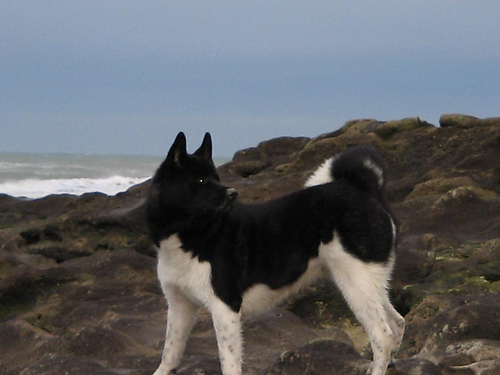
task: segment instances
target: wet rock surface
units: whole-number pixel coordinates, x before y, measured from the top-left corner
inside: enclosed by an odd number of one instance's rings
[[[400,222],[400,240],[391,296],[399,311],[406,316],[407,328],[402,347],[387,374],[500,374],[500,119],[479,119],[463,115],[442,115],[439,128],[415,118],[384,122],[371,119],[349,121],[341,129],[313,138],[280,138],[264,142],[254,148],[238,152],[231,162],[219,168],[223,183],[238,188],[242,201],[258,202],[280,196],[300,188],[313,169],[326,158],[355,145],[366,144],[375,147],[385,159],[388,169],[387,193],[393,209]],[[157,281],[155,252],[149,242],[143,218],[143,203],[148,184],[144,183],[114,197],[94,193],[81,196],[50,196],[34,201],[0,195],[0,374],[152,374],[159,363],[163,343],[167,308]],[[364,374],[369,365],[370,357],[365,335],[334,288],[329,283],[321,283],[306,290],[283,306],[258,317],[246,318],[245,325],[245,374]],[[204,313],[195,327],[178,374],[220,374],[215,337],[209,316]]]

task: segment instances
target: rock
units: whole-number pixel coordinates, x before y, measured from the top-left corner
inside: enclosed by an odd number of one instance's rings
[[[400,312],[407,313],[427,296],[435,294],[444,295],[465,295],[491,293],[498,293],[500,289],[500,269],[499,254],[492,251],[495,247],[496,239],[482,244],[465,244],[458,246],[448,246],[425,252],[413,251],[414,254],[421,254],[420,262],[418,260],[407,259],[407,253],[400,254],[400,262],[396,266],[393,284],[393,300]],[[421,279],[411,279],[410,275],[418,274],[419,270]],[[416,270],[412,270],[412,262],[414,262]]]
[[[407,375],[442,375],[442,373],[437,365],[432,362],[428,360],[417,358],[412,358],[410,359],[403,359],[395,360],[388,370],[386,374],[389,375],[398,375],[402,374]]]
[[[219,362],[216,357],[197,357],[192,360],[188,365],[178,370],[176,374],[181,375],[221,375],[221,372]]]
[[[422,121],[417,117],[412,118],[408,118],[400,120],[392,121],[388,121],[377,126],[374,130],[375,134],[383,139],[387,139],[391,137],[397,133],[402,133],[410,131],[424,129],[429,128],[433,129],[434,126],[424,121]]]
[[[14,214],[23,215],[29,218],[38,218],[45,219],[51,216],[62,214],[70,209],[70,204],[79,198],[69,195],[50,195],[43,198],[31,200],[32,199],[14,198],[3,195],[0,195],[0,210],[2,216],[10,214],[14,217],[13,221],[1,223],[6,227],[17,222],[16,218]]]
[[[371,361],[365,359],[351,346],[342,342],[322,339],[318,339],[309,343],[295,351],[284,352],[277,362],[264,371],[264,375],[294,375],[311,374],[324,375],[331,374],[333,369],[335,369],[335,374],[364,375]]]
[[[478,250],[477,254],[480,258],[479,262],[485,264],[491,262],[500,261],[500,237],[492,240],[485,242]]]
[[[454,343],[469,340],[496,340],[500,335],[500,327],[498,323],[500,316],[500,294],[489,294],[481,296],[465,296],[461,297],[435,296],[424,299],[407,317],[408,324],[404,339],[402,352],[407,356],[416,356],[420,358],[427,359],[437,364],[441,362],[446,356],[446,350]]]
[[[440,118],[439,122],[441,127],[453,127],[468,128],[474,126],[496,126],[500,125],[500,118],[479,119],[475,117],[466,115],[458,114],[443,114]]]
[[[470,373],[491,374],[500,374],[500,341],[490,340],[480,340],[470,340],[453,343],[446,348],[445,357],[440,363],[440,367],[444,370],[444,374],[466,374]]]
[[[8,338],[9,348],[2,352],[9,361],[5,363],[0,359],[4,374],[35,373],[56,374],[79,369],[85,373],[115,374],[114,368],[143,368],[154,352],[155,336],[158,341],[164,336],[164,311],[160,306],[164,303],[155,275],[155,260],[132,251],[117,251],[112,253],[100,253],[91,257],[69,260],[47,269],[30,269],[25,266],[18,267],[0,283],[0,305],[15,307],[6,317],[16,317],[0,324],[0,331]],[[30,339],[26,331],[37,335],[38,339]],[[23,350],[16,349],[16,345],[24,346]],[[26,346],[26,340],[34,344]]]
[[[30,254],[37,254],[41,255],[46,258],[50,259],[54,259],[58,263],[71,259],[80,257],[89,256],[93,253],[83,248],[70,248],[58,246],[49,245],[49,246],[32,247],[28,250]]]
[[[460,127],[465,128],[473,126],[477,123],[479,119],[475,117],[471,116],[464,115],[458,114],[442,114],[439,121],[441,127]]]
[[[301,149],[309,142],[309,138],[301,137],[294,138],[292,137],[283,137],[260,143],[257,147],[243,150],[236,153],[231,162],[224,165],[219,168],[221,173],[234,173],[240,177],[247,178],[258,174],[268,168],[274,169],[277,166],[289,162],[291,155]]]
[[[13,317],[23,312],[30,311],[35,305],[39,296],[48,290],[71,280],[71,276],[67,272],[54,273],[51,268],[45,269],[37,268],[24,265],[19,265],[11,270],[0,282],[0,320]]]
[[[243,326],[243,334],[245,343],[245,370],[250,371],[259,372],[259,369],[271,364],[285,351],[297,348],[317,338],[317,334],[312,329],[305,325],[303,321],[293,314],[283,309],[276,309],[257,317],[246,319]]]
[[[442,194],[454,189],[462,187],[466,187],[476,192],[482,190],[473,180],[468,177],[456,177],[454,178],[443,178],[433,179],[422,183],[416,184],[411,194],[407,196],[405,200],[407,200],[429,196],[435,195]],[[492,194],[483,194],[485,195],[482,197],[495,198],[497,194],[490,192]]]
[[[29,245],[39,242],[41,238],[41,231],[37,228],[30,228],[26,230],[25,230],[20,233],[20,235],[28,246]]]
[[[20,372],[12,371],[12,369],[20,369],[20,365],[25,364],[27,366],[33,361],[35,352],[37,356],[43,355],[41,349],[51,344],[52,342],[57,341],[57,337],[49,332],[32,325],[23,320],[12,319],[0,325],[0,334],[3,339],[0,342],[0,350],[2,354],[0,361],[3,374],[19,374]],[[28,349],[26,345],[28,343],[30,344]]]
[[[378,121],[374,119],[359,119],[355,120],[348,121],[341,127],[339,136],[344,133],[373,133],[377,128],[383,124],[383,122]]]
[[[500,198],[483,198],[471,188],[461,187],[440,195],[406,200],[402,203],[394,205],[394,210],[401,223],[400,230],[403,237],[408,236],[422,235],[432,233],[440,237],[453,238],[459,243],[463,243],[466,238],[470,241],[485,241],[500,237]]]

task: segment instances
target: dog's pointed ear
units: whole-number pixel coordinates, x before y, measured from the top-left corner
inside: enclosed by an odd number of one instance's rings
[[[199,156],[211,161],[212,159],[212,141],[210,133],[207,132],[204,137],[202,144],[198,150],[194,153],[194,155]]]
[[[167,155],[167,161],[173,162],[177,165],[181,165],[187,155],[186,146],[186,138],[183,132],[180,132],[177,136]]]

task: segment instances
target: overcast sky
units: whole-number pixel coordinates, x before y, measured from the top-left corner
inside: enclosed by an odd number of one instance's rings
[[[437,125],[441,113],[458,112],[483,117],[500,116],[500,0],[467,1],[457,0],[298,1],[290,0],[216,1],[165,0],[159,1],[90,1],[0,0],[0,152],[53,152],[162,155],[166,152],[178,131],[186,131],[190,151],[197,147],[206,131],[212,132],[216,156],[231,156],[236,151],[276,136],[316,136],[342,126],[347,120],[366,117],[387,120],[416,116]]]

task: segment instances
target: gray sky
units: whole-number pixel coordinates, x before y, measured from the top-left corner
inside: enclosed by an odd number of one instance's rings
[[[186,131],[190,150],[196,149],[206,131],[212,132],[216,156],[231,156],[236,151],[276,136],[315,136],[338,128],[347,120],[367,117],[386,120],[417,116],[436,125],[441,113],[458,112],[483,117],[500,116],[500,0],[467,1],[457,0],[298,1],[290,0],[216,1],[165,0],[159,1],[62,1],[0,1],[0,152],[59,152],[162,155],[166,152],[178,131]]]

